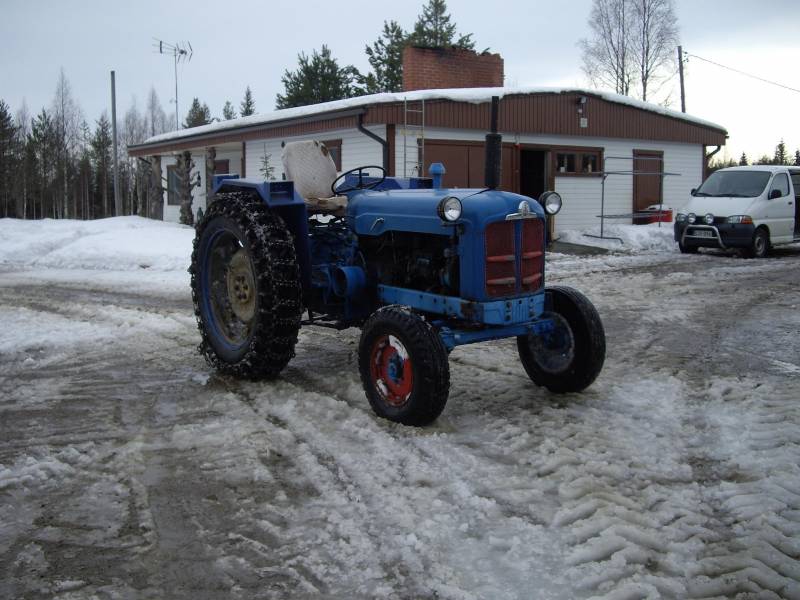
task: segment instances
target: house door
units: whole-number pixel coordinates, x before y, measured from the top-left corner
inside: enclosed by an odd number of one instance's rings
[[[642,211],[649,206],[659,204],[663,201],[663,151],[633,150],[633,158],[633,204],[632,208],[634,213]],[[646,219],[634,219],[634,223],[645,223]]]
[[[538,200],[541,196],[548,188],[547,150],[524,150],[520,151],[520,193],[531,198]]]

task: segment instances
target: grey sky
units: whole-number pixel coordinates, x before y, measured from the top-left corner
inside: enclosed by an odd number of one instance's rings
[[[181,120],[195,95],[208,104],[214,116],[220,116],[225,100],[230,99],[238,109],[245,86],[251,85],[259,112],[272,111],[284,69],[295,67],[297,54],[327,44],[340,62],[368,70],[363,47],[377,38],[384,20],[393,19],[410,29],[424,1],[343,0],[339,3],[295,1],[207,3],[196,1],[151,2],[4,0],[0,34],[0,95],[15,112],[25,98],[32,115],[51,103],[59,70],[63,66],[76,97],[90,123],[109,107],[109,70],[117,70],[118,115],[124,114],[135,95],[141,109],[150,86],[154,85],[168,114],[173,112],[174,79],[171,59],[155,54],[151,45],[155,36],[170,41],[190,40],[196,52],[191,63],[179,66],[179,95]],[[587,34],[591,0],[573,0],[569,3],[515,0],[487,2],[448,0],[448,7],[461,32],[473,32],[478,51],[487,47],[503,56],[509,85],[588,85],[580,69],[580,55],[576,42]],[[800,89],[800,2],[793,0],[706,2],[676,1],[683,45],[687,51]],[[792,151],[800,147],[800,123],[792,109],[800,103],[800,94],[775,88],[691,59],[687,75],[687,111],[727,127],[731,136],[727,151],[736,158],[744,149],[750,156],[771,153],[782,136]],[[679,96],[674,92],[673,107],[679,107]]]

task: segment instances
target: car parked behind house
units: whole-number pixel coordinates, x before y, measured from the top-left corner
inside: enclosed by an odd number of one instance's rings
[[[700,247],[731,248],[741,249],[750,257],[765,257],[772,246],[800,241],[800,167],[759,165],[721,169],[711,174],[696,190],[691,190],[692,197],[676,216],[673,235],[682,253],[696,253]]]

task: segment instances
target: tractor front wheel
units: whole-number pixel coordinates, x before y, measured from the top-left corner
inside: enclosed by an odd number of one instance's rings
[[[431,325],[420,316],[401,306],[387,306],[376,311],[364,324],[359,346],[359,369],[366,396],[375,413],[384,418],[407,425],[422,426],[434,421],[442,412],[447,401],[449,389],[449,369],[447,352],[441,338]]]
[[[556,393],[579,392],[589,386],[600,373],[605,359],[605,333],[599,314],[590,301],[578,291],[565,286],[556,286],[547,289],[547,308],[543,316],[552,320],[555,326],[552,330],[540,335],[518,336],[517,341],[519,354],[525,371],[534,383]]]

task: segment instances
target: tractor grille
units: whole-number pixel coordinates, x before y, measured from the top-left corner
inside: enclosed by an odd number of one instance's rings
[[[543,223],[541,219],[527,219],[519,221],[503,221],[493,223],[487,226],[485,236],[486,260],[486,292],[489,297],[498,297],[509,296],[536,291],[542,286],[544,262],[543,245]],[[521,250],[518,258],[516,245],[519,238]]]

